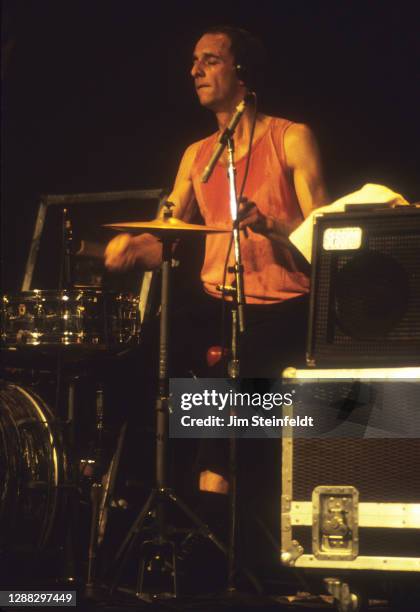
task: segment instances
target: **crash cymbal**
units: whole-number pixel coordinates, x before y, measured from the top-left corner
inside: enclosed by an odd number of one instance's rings
[[[140,221],[106,224],[103,226],[120,231],[148,231],[151,233],[163,233],[167,232],[178,233],[176,232],[183,233],[194,232],[206,234],[207,233],[226,233],[231,230],[209,226],[187,223],[179,219],[172,217],[168,219],[154,219],[151,221]]]

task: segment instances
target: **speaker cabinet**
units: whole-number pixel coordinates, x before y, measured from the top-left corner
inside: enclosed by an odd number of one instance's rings
[[[420,209],[413,206],[371,211],[360,205],[360,210],[343,213],[322,214],[315,218],[312,263],[312,282],[307,357],[307,365],[319,367],[370,367],[375,365],[393,367],[420,364]]]
[[[351,584],[363,584],[368,595],[379,594],[383,585],[391,582],[391,573],[396,581],[404,573],[419,585],[420,569],[420,471],[417,467],[420,461],[420,437],[400,437],[397,431],[382,438],[380,430],[365,430],[366,437],[337,436],[328,432],[312,438],[299,437],[299,429],[282,428],[281,558],[284,565],[305,570],[305,576],[316,573],[323,577],[345,575]],[[420,388],[420,368],[406,368],[350,369],[318,369],[296,370],[289,368],[283,374],[284,380],[299,388],[294,404],[286,408],[290,419],[295,416],[304,386],[308,385],[311,399],[306,408],[307,414],[317,414],[311,409],[321,402],[329,408],[333,397],[337,411],[348,410],[349,386],[360,387],[357,395],[361,412],[366,412],[366,419],[374,412],[383,413],[384,425],[387,413],[397,424],[403,415],[418,413],[418,399]],[[390,402],[382,401],[386,395]]]

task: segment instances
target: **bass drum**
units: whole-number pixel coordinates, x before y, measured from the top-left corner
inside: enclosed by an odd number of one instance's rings
[[[0,551],[17,553],[44,550],[54,542],[57,543],[56,537],[63,498],[62,494],[63,486],[67,480],[67,460],[60,433],[50,409],[35,393],[21,386],[5,382],[0,382]]]

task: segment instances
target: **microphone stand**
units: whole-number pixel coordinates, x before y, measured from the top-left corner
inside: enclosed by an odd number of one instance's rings
[[[201,176],[201,182],[206,183],[209,179],[214,169],[216,164],[227,145],[229,139],[232,139],[237,126],[246,108],[246,106],[253,98],[255,94],[250,92],[245,95],[243,100],[236,106],[235,111],[228,125],[219,138],[218,143],[212,155]]]
[[[232,135],[227,138],[229,190],[230,200],[230,207],[233,224],[234,255],[235,261],[232,271],[235,275],[235,290],[230,292],[233,298],[232,317],[231,352],[231,358],[228,365],[228,374],[230,379],[235,380],[239,377],[240,371],[239,337],[245,330],[245,301],[243,275],[243,269],[240,246],[240,236],[238,216],[238,204],[236,188],[236,169],[234,163],[234,143]],[[235,583],[236,561],[237,519],[237,440],[233,434],[229,440],[229,530],[228,553],[228,574],[227,587],[228,593],[233,594],[236,590]],[[229,414],[233,415],[233,410],[231,405]]]
[[[201,182],[206,183],[211,175],[218,160],[227,146],[228,154],[228,173],[230,208],[233,225],[234,259],[234,266],[228,270],[235,274],[235,287],[221,287],[222,292],[231,295],[233,301],[232,312],[231,357],[228,364],[228,374],[230,379],[235,380],[240,376],[239,342],[240,334],[245,332],[245,302],[243,272],[240,244],[240,235],[238,215],[238,201],[236,187],[236,170],[234,162],[234,145],[233,136],[237,126],[245,110],[247,104],[253,97],[253,93],[248,93],[238,105],[228,125],[220,137],[216,148],[201,177]],[[232,595],[236,592],[235,581],[236,565],[237,515],[237,446],[236,439],[233,435],[229,441],[229,530],[228,553],[228,569],[227,592]],[[258,582],[253,580],[255,586],[260,590]],[[233,408],[230,406],[230,414],[233,415]]]
[[[228,160],[228,172],[229,184],[230,206],[231,214],[233,222],[233,231],[234,253],[235,261],[233,269],[235,275],[236,297],[236,303],[238,318],[239,332],[242,333],[245,331],[245,312],[244,314],[245,301],[243,277],[243,269],[240,246],[240,236],[238,216],[238,205],[236,187],[236,169],[234,163],[234,142],[232,137],[227,138]],[[239,360],[236,358],[238,371],[233,370],[233,374],[229,374],[231,378],[236,378],[239,374]]]

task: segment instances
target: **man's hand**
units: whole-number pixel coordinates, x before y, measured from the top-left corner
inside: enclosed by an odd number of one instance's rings
[[[267,217],[261,213],[255,203],[250,201],[246,197],[242,197],[240,204],[238,214],[239,225],[240,229],[244,229],[248,227],[255,232],[263,234],[267,233]]]
[[[143,234],[139,236],[133,237],[128,234],[124,233],[118,235],[112,240],[108,244],[105,251],[105,266],[109,269],[115,271],[124,271],[136,265],[147,270],[155,269],[160,265],[162,256],[162,248],[161,244],[156,237],[149,234]]]
[[[129,234],[124,233],[118,235],[108,243],[105,252],[105,266],[111,270],[123,270],[131,267],[134,263],[132,260],[132,254],[130,254],[130,244],[132,239]]]
[[[240,205],[238,215],[240,229],[250,228],[251,230],[264,236],[270,240],[289,246],[288,236],[295,228],[299,223],[299,219],[292,223],[285,220],[265,215],[260,211],[255,203],[250,201],[246,197],[242,197]]]

